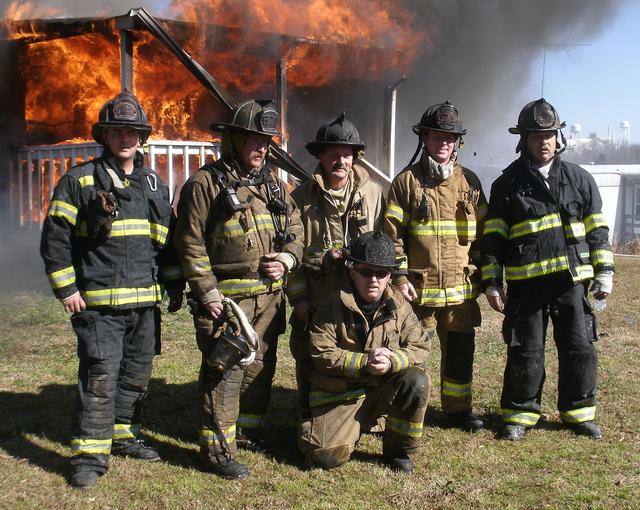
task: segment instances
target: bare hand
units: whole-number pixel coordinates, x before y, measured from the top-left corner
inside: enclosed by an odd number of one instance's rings
[[[218,301],[212,301],[203,305],[207,310],[213,319],[218,319],[221,315],[223,310],[223,306],[222,302]]]
[[[82,298],[79,291],[76,292],[62,301],[63,306],[65,312],[70,313],[76,313],[84,311],[86,308],[86,304]]]
[[[279,280],[283,277],[287,270],[287,269],[283,263],[279,261],[266,258],[262,259],[259,265],[259,272],[263,275],[275,281]],[[270,254],[266,256],[268,257],[274,254]]]
[[[485,294],[489,304],[494,310],[500,313],[504,314],[504,310],[506,301],[504,290],[498,286],[498,295]]]
[[[302,323],[308,323],[310,319],[310,315],[311,307],[309,301],[304,300],[295,304],[292,312],[298,322]]]
[[[407,301],[411,302],[417,298],[417,294],[413,286],[410,282],[406,282],[408,283],[398,284],[397,286]]]
[[[392,352],[387,348],[383,347],[379,347],[369,353],[367,361],[367,371],[373,375],[382,375],[389,371],[391,367],[391,362],[389,358]]]

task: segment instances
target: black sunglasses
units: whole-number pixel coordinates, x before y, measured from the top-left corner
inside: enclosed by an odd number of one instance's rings
[[[355,268],[354,266],[354,270],[364,277],[367,278],[371,278],[375,276],[377,279],[381,279],[385,278],[391,274],[391,270],[387,269],[375,270],[364,268]]]

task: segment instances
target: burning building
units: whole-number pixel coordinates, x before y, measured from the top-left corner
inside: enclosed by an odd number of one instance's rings
[[[414,32],[404,13],[380,10],[376,23],[364,22],[356,12],[362,1],[348,7],[332,0],[317,0],[296,10],[296,3],[285,0],[274,2],[186,1],[174,0],[166,10],[175,17],[161,20],[155,32],[145,9],[134,9],[125,15],[81,18],[30,17],[14,2],[5,16],[3,50],[4,68],[13,69],[0,99],[4,113],[4,139],[0,143],[2,188],[9,190],[8,202],[12,225],[32,227],[41,225],[55,182],[71,166],[96,155],[101,148],[91,140],[91,127],[102,104],[125,88],[133,90],[143,104],[155,129],[146,147],[148,162],[168,183],[172,193],[209,158],[217,157],[219,145],[214,133],[208,130],[209,123],[226,118],[230,98],[277,97],[283,111],[283,145],[309,169],[314,164],[302,148],[315,134],[316,127],[343,111],[357,124],[371,149],[367,153],[374,173],[385,165],[383,119],[387,111],[382,100],[385,88],[411,66],[418,44],[424,42],[426,32]],[[189,63],[189,54],[206,69],[222,95],[215,96],[203,84],[198,63]],[[251,16],[238,17],[238,3],[253,11]],[[379,101],[362,102],[362,97],[378,97]],[[215,22],[202,21],[205,10]]]

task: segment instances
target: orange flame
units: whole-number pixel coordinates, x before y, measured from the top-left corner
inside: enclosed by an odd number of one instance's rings
[[[168,10],[170,17],[195,24],[188,27],[173,24],[167,29],[221,84],[239,97],[272,91],[275,78],[275,60],[285,59],[289,87],[317,88],[362,79],[370,81],[387,80],[387,73],[408,73],[421,48],[430,44],[431,32],[422,25],[418,31],[413,27],[411,13],[403,7],[404,1],[360,0],[213,0],[173,0]],[[120,91],[119,38],[114,25],[110,30],[98,31],[84,35],[29,44],[20,62],[25,85],[27,127],[33,143],[69,140],[80,135],[88,138],[101,106]],[[134,48],[134,91],[144,106],[154,127],[152,138],[204,140],[212,139],[207,127],[212,118],[224,118],[225,110],[173,57],[162,45],[146,32],[135,31]],[[57,15],[62,12],[30,2],[13,1],[4,18],[21,19]],[[5,25],[11,38],[24,38],[38,34],[25,32],[19,34],[8,20]]]

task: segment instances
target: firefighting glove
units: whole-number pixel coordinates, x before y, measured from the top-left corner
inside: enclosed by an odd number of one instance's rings
[[[609,270],[603,270],[596,274],[591,287],[591,291],[594,295],[599,292],[603,292],[609,294],[612,292],[613,282],[613,271]]]
[[[113,193],[102,190],[97,191],[95,199],[89,204],[87,216],[87,233],[90,238],[97,239],[105,239],[110,237],[113,223],[117,215],[118,205],[116,198]]]
[[[322,259],[322,270],[323,274],[328,275],[333,274],[337,270],[339,266],[343,265],[345,256],[344,250],[333,248],[326,251]]]

